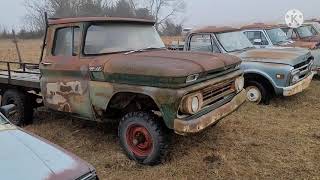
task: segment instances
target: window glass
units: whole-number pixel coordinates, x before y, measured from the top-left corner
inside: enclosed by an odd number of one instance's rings
[[[310,37],[316,35],[314,34],[313,34],[310,28],[310,26],[301,26],[297,28],[297,32],[301,38]]]
[[[207,34],[203,35],[193,35],[190,40],[190,51],[210,52],[220,52],[218,48],[215,44],[212,44],[212,42],[211,35]]]
[[[315,27],[311,25],[309,26],[308,26],[313,35],[317,35],[318,33],[315,28]]]
[[[80,28],[78,27],[72,28],[74,27],[69,27],[67,28],[62,28],[57,30],[55,34],[55,38],[53,54],[55,56],[72,56],[78,54],[78,50],[80,42]],[[74,33],[74,38],[73,36]],[[73,42],[74,39],[74,43]],[[74,44],[74,48],[73,45]]]
[[[225,33],[217,33],[216,36],[222,47],[228,52],[242,51],[248,49],[255,48],[245,35],[241,32],[227,32]]]
[[[74,44],[73,51],[73,55],[78,55],[80,51],[79,49],[80,47],[80,37],[81,39],[80,28],[78,27],[74,27]]]
[[[270,29],[266,30],[267,33],[269,37],[273,44],[277,45],[279,44],[286,43],[290,41],[286,34],[282,29],[278,28],[273,28],[275,29]]]
[[[314,23],[313,25],[314,29],[316,32],[316,34],[320,34],[317,32],[320,32],[320,24],[318,23]]]
[[[103,54],[108,53],[125,52],[135,50],[140,50],[152,48],[165,48],[165,46],[154,26],[150,25],[139,24],[121,23],[105,23],[92,25],[88,28],[86,37],[84,50],[85,54],[90,55]]]
[[[267,45],[269,44],[264,34],[260,31],[248,31],[246,32],[245,33],[245,34],[252,44],[257,45]],[[261,42],[254,42],[257,40],[261,40]]]

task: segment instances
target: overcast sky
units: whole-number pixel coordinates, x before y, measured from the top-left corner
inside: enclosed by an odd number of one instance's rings
[[[257,22],[261,21],[266,22],[283,22],[284,16],[287,10],[295,8],[301,10],[304,14],[306,18],[315,17],[320,17],[320,0],[310,0],[306,1],[300,0],[186,0],[188,6],[184,15],[186,20],[184,21],[186,26],[191,27],[207,25],[235,25],[252,22]],[[0,8],[0,24],[10,27],[19,28],[23,22],[23,18],[25,14],[25,10],[23,4],[24,0],[2,0]]]

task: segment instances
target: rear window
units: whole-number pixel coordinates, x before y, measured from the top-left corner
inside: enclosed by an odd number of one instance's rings
[[[206,52],[219,52],[219,50],[218,48],[212,41],[211,35],[207,34],[202,34],[200,35],[193,35],[190,40],[190,46],[189,50],[191,51]]]

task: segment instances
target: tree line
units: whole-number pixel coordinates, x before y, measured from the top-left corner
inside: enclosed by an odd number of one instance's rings
[[[180,35],[182,28],[182,22],[176,22],[175,19],[182,16],[185,9],[185,4],[184,0],[25,0],[24,5],[27,11],[25,19],[25,28],[23,28],[16,34],[20,38],[26,39],[35,38],[40,38],[44,31],[45,25],[44,12],[48,13],[49,17],[54,18],[78,17],[89,16],[97,16],[120,17],[151,19],[155,21],[155,26],[161,35],[172,36]],[[0,29],[0,38],[12,38],[12,34],[11,31],[5,28]]]

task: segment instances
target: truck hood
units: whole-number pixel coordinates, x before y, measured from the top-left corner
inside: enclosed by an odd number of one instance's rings
[[[269,63],[280,64],[284,64],[294,66],[307,60],[311,55],[311,53],[304,49],[291,48],[281,49],[272,48],[268,49],[254,49],[243,52],[236,52],[232,54],[235,55],[242,59],[243,61]]]
[[[318,42],[314,42],[302,41],[292,41],[292,42],[281,44],[278,46],[285,47],[291,47],[298,48],[296,47],[311,49],[316,49],[318,44],[319,44]]]
[[[52,144],[43,139],[27,133],[10,125],[0,125],[0,145],[1,149],[0,158],[0,167],[1,177],[4,179],[30,179],[34,180],[53,179],[76,179],[86,174],[91,172],[92,168],[91,166],[75,156]]]
[[[139,52],[127,54],[119,54],[109,55],[105,57],[107,60],[104,66],[104,72],[110,74],[118,74],[137,75],[159,77],[185,77],[193,74],[214,71],[214,70],[223,69],[231,65],[237,64],[241,62],[239,58],[233,56],[221,54],[204,53],[184,52],[179,52],[164,50],[159,50],[157,51]]]
[[[311,42],[320,42],[320,36],[316,35],[317,36],[313,36],[302,38],[301,39],[302,41]]]

